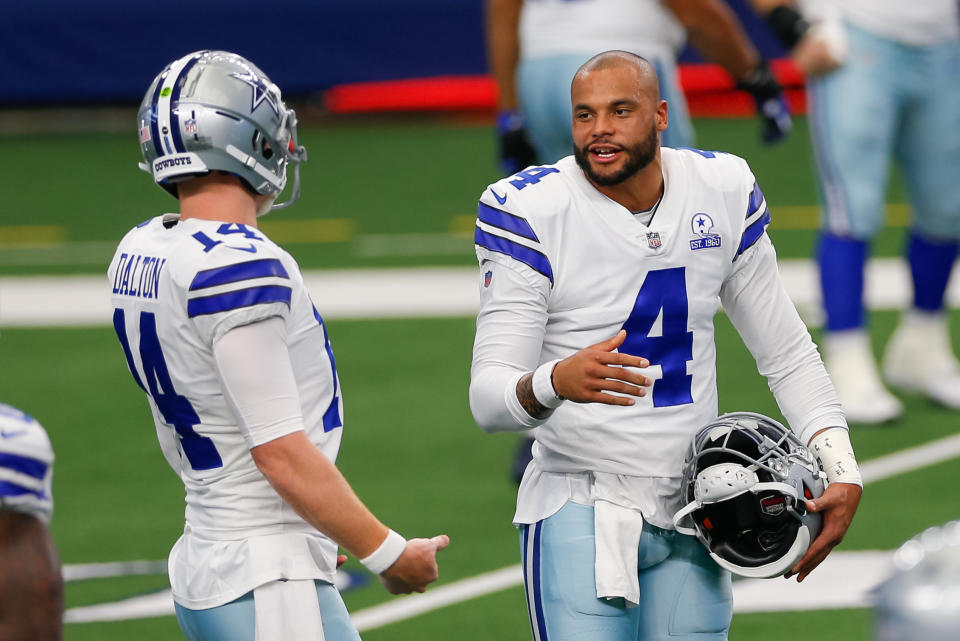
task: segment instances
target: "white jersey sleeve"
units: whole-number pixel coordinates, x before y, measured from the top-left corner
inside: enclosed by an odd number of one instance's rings
[[[554,276],[553,269],[540,240],[525,211],[525,202],[514,178],[500,181],[485,190],[479,202],[475,233],[475,247],[481,271],[480,302],[471,373],[470,406],[478,425],[486,431],[518,431],[538,426],[547,419],[538,420],[528,415],[517,400],[516,385],[521,377],[541,363],[541,350],[548,318],[548,299]]]
[[[0,403],[0,510],[10,510],[31,514],[49,523],[53,512],[52,479],[54,456],[50,441],[44,429],[34,418],[11,406]]]
[[[770,212],[763,195],[752,174],[747,169],[745,187],[749,192],[748,205],[733,270],[720,289],[721,304],[757,363],[759,372],[767,378],[769,386],[780,408],[791,427],[805,443],[818,431],[827,427],[847,426],[840,405],[816,347],[780,280],[774,247],[765,231],[770,219]]]
[[[303,421],[298,390],[285,338],[284,324],[280,318],[274,317],[266,320],[238,327],[228,332],[214,346],[214,353],[225,398],[233,410],[248,447],[252,448],[294,432],[303,430]]]

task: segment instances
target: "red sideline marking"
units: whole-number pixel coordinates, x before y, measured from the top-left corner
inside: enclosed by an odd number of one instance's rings
[[[327,109],[336,114],[383,112],[423,111],[491,111],[495,109],[497,94],[496,84],[491,77],[484,75],[470,76],[448,76],[338,85],[327,91],[325,97]],[[754,105],[751,97],[746,93],[734,90],[734,83],[729,74],[717,65],[707,64],[680,65],[680,80],[687,97],[691,113],[696,116],[745,116],[754,114]],[[776,77],[787,90],[787,97],[795,113],[805,113],[805,104],[803,75],[791,60],[771,60],[771,66]]]

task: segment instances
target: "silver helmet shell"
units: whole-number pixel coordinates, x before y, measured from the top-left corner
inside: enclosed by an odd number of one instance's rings
[[[289,206],[299,197],[299,163],[306,161],[306,150],[298,143],[296,113],[282,102],[279,88],[257,67],[241,56],[229,52],[208,50],[191,53],[170,63],[152,82],[144,97],[138,112],[139,139],[144,162],[139,166],[153,176],[155,182],[176,197],[175,183],[216,170],[231,173],[241,178],[252,191],[262,195],[280,193],[287,183],[287,165],[294,166],[294,183],[290,199],[273,209]]]
[[[766,578],[783,575],[800,560],[822,527],[822,517],[805,509],[805,500],[820,497],[825,489],[825,476],[818,461],[793,433],[774,419],[757,413],[737,412],[723,415],[697,432],[685,459],[682,484],[683,499],[686,504],[673,518],[679,532],[696,535],[719,565],[738,575],[754,578]]]
[[[894,555],[894,571],[877,589],[874,613],[874,638],[878,641],[946,641],[960,638],[960,521],[952,521],[942,526],[930,528],[903,544]]]

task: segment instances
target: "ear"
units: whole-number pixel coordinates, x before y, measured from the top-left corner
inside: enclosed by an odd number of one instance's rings
[[[668,123],[668,103],[664,100],[660,100],[657,109],[656,116],[657,130],[661,132],[667,129]]]

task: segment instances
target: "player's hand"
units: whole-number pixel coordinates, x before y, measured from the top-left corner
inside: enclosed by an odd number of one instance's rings
[[[381,582],[388,591],[393,594],[406,594],[412,592],[425,592],[427,585],[438,578],[438,564],[436,558],[437,552],[448,546],[450,541],[448,535],[440,535],[427,539],[421,538],[408,540],[405,550],[393,565],[379,575]]]
[[[536,153],[527,136],[523,115],[515,111],[504,111],[499,114],[497,120],[497,129],[499,140],[499,153],[500,167],[505,175],[512,175],[528,166],[537,164]]]
[[[646,388],[652,384],[651,378],[626,368],[645,368],[649,366],[648,359],[615,351],[626,339],[626,331],[621,329],[616,336],[581,350],[556,364],[552,376],[552,383],[557,394],[569,400],[582,403],[596,402],[611,405],[633,405],[635,400],[628,396],[640,397],[646,396]],[[625,397],[613,395],[607,392],[616,392],[629,395]]]
[[[336,562],[336,567],[339,569],[348,559],[347,555],[342,554],[338,554]]]
[[[765,144],[774,144],[780,142],[788,136],[792,129],[792,119],[789,107],[783,95],[782,88],[773,75],[766,61],[762,60],[752,72],[737,82],[737,88],[749,92],[755,100],[757,113],[763,124],[761,137]]]
[[[838,482],[830,485],[820,498],[805,501],[807,509],[812,512],[823,512],[823,527],[820,534],[810,545],[806,553],[794,567],[786,574],[785,579],[797,574],[797,582],[803,581],[827,556],[834,547],[842,541],[849,527],[858,506],[863,491],[858,485]]]
[[[807,77],[815,77],[824,75],[838,68],[845,60],[848,46],[843,25],[829,20],[824,20],[813,24],[791,52],[791,56]]]

